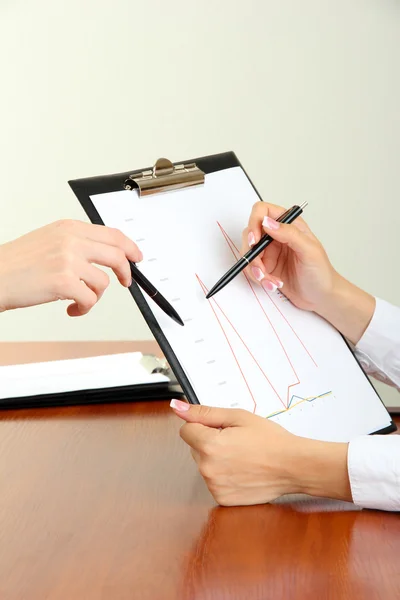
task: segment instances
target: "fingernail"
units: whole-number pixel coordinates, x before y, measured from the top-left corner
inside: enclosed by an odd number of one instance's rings
[[[170,407],[180,412],[185,412],[189,410],[190,406],[188,403],[176,399],[172,399],[170,403]]]
[[[248,234],[248,243],[249,247],[253,246],[256,243],[254,233],[250,231]]]
[[[284,283],[283,281],[276,279],[276,283],[279,290],[280,289],[283,287]]]
[[[266,280],[262,281],[262,287],[267,291],[271,292],[275,292],[278,288],[279,287],[270,281],[265,279]]]
[[[280,226],[280,223],[274,220],[267,216],[265,216],[262,223],[263,227],[273,230],[278,230]]]
[[[261,281],[264,279],[264,275],[261,269],[257,267],[252,267],[252,272],[257,281]]]
[[[128,287],[131,287],[133,283],[133,279],[131,279]]]
[[[139,253],[139,257],[137,262],[141,262],[143,259],[143,254],[140,250]]]

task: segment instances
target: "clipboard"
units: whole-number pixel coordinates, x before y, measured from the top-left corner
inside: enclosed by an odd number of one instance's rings
[[[72,180],[68,182],[88,217],[93,224],[104,225],[102,220],[89,196],[105,193],[137,188],[145,193],[162,193],[168,190],[167,181],[169,175],[165,171],[165,159],[159,159],[158,163],[164,170],[161,175],[161,181],[150,183],[156,173],[157,163],[151,168],[147,168],[110,175]],[[131,294],[168,362],[188,401],[193,404],[200,404],[193,388],[173,350],[148,305],[139,286],[134,281],[130,289]],[[176,163],[178,166],[187,164],[191,165],[195,164],[204,175],[238,166],[243,168],[233,151]],[[195,184],[191,171],[185,173],[183,169],[178,168],[178,175],[175,170],[171,171],[172,167],[177,166],[169,163],[169,174],[173,173],[173,189],[183,188],[187,185],[202,185],[205,178],[198,174]],[[148,177],[149,183],[145,182]]]
[[[159,159],[154,166],[121,173],[72,180],[68,182],[71,188],[91,222],[100,225],[105,225],[92,201],[91,196],[113,192],[137,189],[139,196],[155,194],[160,194],[173,190],[182,189],[198,185],[205,185],[205,175],[237,167],[241,168],[259,199],[263,200],[234,152],[226,152],[218,154],[173,163],[166,159]],[[168,362],[187,400],[192,404],[200,404],[195,391],[170,344],[163,332],[137,284],[134,281],[130,289],[131,294]],[[358,360],[346,339],[342,336],[350,352],[379,399],[383,402],[372,383],[364,372]],[[385,434],[394,432],[398,429],[392,420],[388,426],[383,428],[373,434]]]

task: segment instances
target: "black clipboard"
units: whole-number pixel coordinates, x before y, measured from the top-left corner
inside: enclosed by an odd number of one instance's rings
[[[100,194],[114,192],[135,187],[141,188],[141,183],[144,179],[142,175],[154,173],[158,163],[164,164],[165,159],[160,159],[155,166],[126,172],[101,176],[72,180],[68,182],[71,188],[91,222],[95,224],[104,225],[102,220],[91,200],[90,196]],[[148,305],[138,285],[134,281],[130,289],[132,296],[160,347],[187,399],[192,404],[199,404],[196,394],[180,363],[151,310]],[[174,163],[167,162],[171,167],[196,166],[206,175],[215,172],[237,167],[241,167],[257,195],[262,200],[261,196],[233,151]],[[380,400],[384,404],[375,388],[363,370],[356,356],[347,342],[343,337],[350,352]],[[391,424],[373,434],[388,434],[398,430],[395,424],[391,419]],[[175,185],[175,189],[184,186]],[[157,193],[158,190],[154,190],[149,193]],[[166,189],[160,187],[160,192]]]

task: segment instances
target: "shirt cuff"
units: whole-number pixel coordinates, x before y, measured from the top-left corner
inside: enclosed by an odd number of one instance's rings
[[[390,436],[364,436],[356,438],[349,443],[348,452],[348,470],[353,501],[356,505],[366,508],[377,509],[389,511],[400,511],[400,435]]]
[[[400,309],[383,300],[376,298],[376,305],[374,313],[370,323],[357,345],[356,350],[368,356],[378,367],[395,344],[399,344],[400,338]]]

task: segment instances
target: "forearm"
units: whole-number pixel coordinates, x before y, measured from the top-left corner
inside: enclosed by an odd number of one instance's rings
[[[297,438],[293,462],[293,491],[297,493],[303,493],[314,496],[343,500],[352,502],[352,497],[348,469],[348,443],[323,442],[301,438]]]
[[[304,493],[312,496],[336,499],[353,502],[358,506],[366,508],[393,511],[400,511],[400,441],[399,436],[369,436],[357,437],[349,443],[336,443],[315,441],[295,436],[289,447],[290,459],[288,493]]]
[[[339,275],[337,275],[332,292],[316,310],[316,312],[334,326],[339,331],[351,342],[356,345],[361,338],[368,326],[373,316],[375,308],[375,298],[371,295],[354,285]]]

